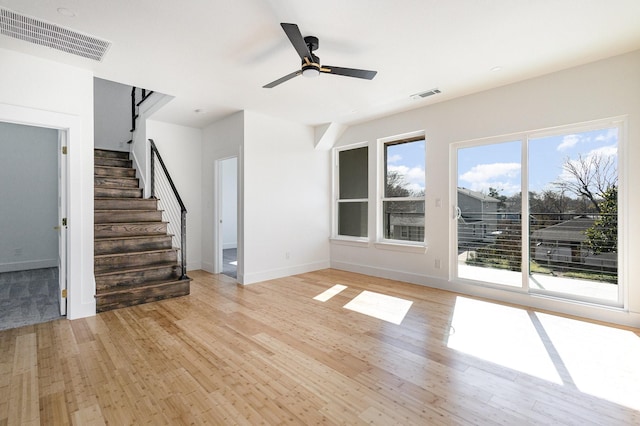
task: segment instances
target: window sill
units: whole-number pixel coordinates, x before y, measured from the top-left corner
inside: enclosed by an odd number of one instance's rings
[[[338,238],[330,238],[330,243],[333,244],[348,246],[366,248],[370,246],[369,240],[361,239],[354,239]]]
[[[377,242],[373,245],[378,249],[394,251],[416,253],[423,254],[427,252],[428,247],[424,244],[413,244],[394,242]]]

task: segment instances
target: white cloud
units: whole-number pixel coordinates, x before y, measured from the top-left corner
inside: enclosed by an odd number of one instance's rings
[[[395,155],[388,156],[387,159],[387,163],[395,163],[401,160],[402,160],[402,156],[398,154],[393,154]]]
[[[459,177],[460,181],[466,182],[465,187],[478,192],[488,193],[490,187],[502,190],[502,194],[511,195],[520,191],[520,185],[519,178],[521,167],[520,163],[493,163],[491,164],[480,164],[473,167],[468,171]]]
[[[425,170],[420,167],[414,167],[410,168],[404,165],[388,165],[388,171],[395,172],[404,177],[405,182],[408,184],[406,188],[415,192],[424,191],[425,174]]]
[[[610,128],[612,129],[608,129],[607,133],[599,135],[595,138],[596,141],[601,142],[608,142],[608,143],[612,142],[616,145],[618,138],[618,129],[616,128]]]
[[[572,135],[568,135],[564,136],[562,142],[556,147],[557,151],[563,151],[573,147],[584,139],[579,136],[574,134],[570,134]]]
[[[475,182],[489,181],[499,177],[503,177],[513,178],[518,176],[522,166],[518,163],[493,163],[491,164],[480,164],[473,167],[468,171],[460,176],[460,180],[472,183]]]

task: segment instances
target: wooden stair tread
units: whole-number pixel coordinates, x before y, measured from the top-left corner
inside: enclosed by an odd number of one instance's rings
[[[115,253],[110,254],[106,254],[94,255],[94,259],[99,258],[115,257],[122,256],[140,255],[165,252],[178,251],[178,249],[174,247],[170,248],[149,250],[133,252]]]
[[[117,271],[106,271],[94,273],[95,277],[102,276],[106,276],[122,274],[136,272],[141,272],[148,271],[170,267],[180,267],[180,264],[173,262],[168,262],[164,263],[160,263],[151,265],[119,268]]]
[[[96,237],[94,241],[116,241],[125,240],[146,239],[151,238],[151,239],[168,237],[172,238],[175,234],[152,234],[150,235],[135,235],[115,237]]]
[[[162,212],[165,210],[153,209],[144,210],[140,209],[94,209],[94,213],[98,212],[101,213],[113,212],[116,213],[137,213],[150,211],[155,212]]]
[[[141,284],[136,286],[129,286],[123,289],[108,291],[104,291],[96,294],[95,296],[96,298],[105,297],[116,294],[123,294],[131,292],[131,289],[137,289],[135,290],[144,289],[162,287],[178,283],[190,282],[192,279],[188,277],[183,279],[177,279],[169,281],[154,282]]]

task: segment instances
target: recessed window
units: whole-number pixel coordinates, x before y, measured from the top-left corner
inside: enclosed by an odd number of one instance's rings
[[[424,136],[408,139],[388,142],[383,144],[384,156],[384,187],[382,201],[382,234],[384,239],[420,242],[424,242],[425,214],[425,161],[426,153]]]

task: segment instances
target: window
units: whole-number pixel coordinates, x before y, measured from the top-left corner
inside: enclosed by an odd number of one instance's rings
[[[363,237],[368,237],[368,146],[338,151],[338,188],[337,211],[337,232],[338,236]]]
[[[383,144],[384,158],[384,187],[382,200],[382,218],[383,230],[382,234],[384,239],[420,242],[424,242],[425,212],[425,141],[424,136],[388,142]]]
[[[453,147],[457,165],[455,178],[457,195],[457,240],[451,257],[457,259],[457,277],[478,282],[520,288],[529,292],[607,305],[623,306],[623,280],[619,276],[620,238],[624,238],[618,210],[619,196],[618,189],[621,179],[622,119],[614,119],[519,134],[516,141],[488,140],[463,142]]]

